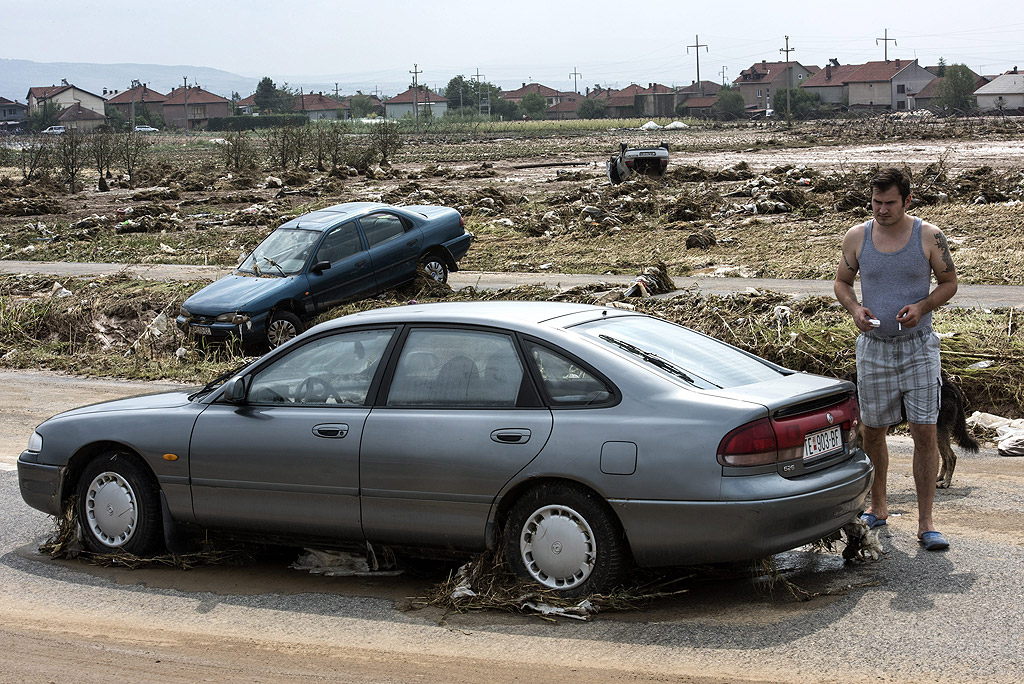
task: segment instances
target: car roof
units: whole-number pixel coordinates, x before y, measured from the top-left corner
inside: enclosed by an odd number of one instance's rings
[[[323,230],[335,226],[339,220],[362,215],[378,209],[394,209],[396,208],[386,204],[371,202],[349,202],[326,207],[290,220],[279,227],[284,228],[300,228],[308,230]]]
[[[563,302],[537,301],[484,301],[480,302],[445,302],[387,307],[351,314],[325,323],[318,327],[324,329],[360,324],[427,323],[450,323],[467,325],[498,326],[524,331],[548,327],[557,318],[556,327],[591,319],[604,312],[621,314],[625,312],[598,306]]]

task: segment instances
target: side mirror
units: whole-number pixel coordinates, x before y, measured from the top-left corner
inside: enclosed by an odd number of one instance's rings
[[[240,377],[236,376],[231,378],[225,382],[223,391],[221,396],[226,401],[230,403],[237,404],[241,403],[245,400],[246,394],[246,386],[245,377]]]
[[[311,271],[318,274],[322,273],[323,271],[331,268],[331,262],[324,260],[315,263],[312,267]]]

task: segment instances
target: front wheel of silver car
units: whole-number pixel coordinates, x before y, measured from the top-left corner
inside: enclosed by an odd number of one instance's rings
[[[302,332],[302,324],[298,317],[287,311],[275,311],[271,316],[268,322],[266,331],[267,343],[271,350],[292,339]]]
[[[449,275],[449,269],[443,258],[435,254],[427,254],[421,261],[421,265],[426,273],[432,278],[440,283],[446,283]]]
[[[158,486],[149,472],[133,454],[111,451],[103,454],[88,464],[80,477],[78,485],[78,514],[83,534],[83,542],[87,549],[99,553],[123,552],[141,556],[151,554],[159,549],[163,539]]]
[[[614,516],[596,495],[575,487],[558,483],[549,483],[531,489],[516,502],[509,512],[505,529],[505,554],[512,571],[566,597],[574,597],[606,592],[618,585],[627,566],[628,553],[621,527]]]

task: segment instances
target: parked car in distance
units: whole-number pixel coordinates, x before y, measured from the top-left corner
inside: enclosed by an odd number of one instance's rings
[[[465,229],[463,219],[455,209],[437,206],[415,206],[401,207],[364,202],[335,205],[292,219],[275,230],[249,254],[234,273],[215,282],[185,300],[176,320],[178,327],[192,335],[221,340],[235,334],[244,341],[275,347],[299,334],[311,317],[347,301],[370,296],[413,279],[418,266],[442,283],[468,250],[473,236]]]
[[[41,132],[42,134],[53,135],[60,135],[66,132],[66,126],[53,125],[48,127]]]
[[[793,372],[687,328],[626,310],[556,302],[462,302],[403,306],[367,311],[331,320],[200,389],[126,399],[67,411],[39,425],[17,463],[21,493],[28,505],[57,516],[74,496],[86,546],[96,552],[154,553],[186,531],[212,530],[293,545],[365,548],[367,544],[448,557],[501,548],[515,573],[570,597],[613,589],[632,564],[648,567],[745,560],[789,550],[833,533],[859,514],[872,480],[872,465],[855,441],[860,416],[851,382]]]
[[[159,129],[148,125],[137,125],[133,128],[135,132],[147,133],[152,132],[159,132]]]

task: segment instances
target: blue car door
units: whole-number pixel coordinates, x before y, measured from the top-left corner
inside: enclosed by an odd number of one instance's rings
[[[371,260],[355,221],[349,221],[331,229],[323,239],[310,265],[307,279],[314,312],[321,312],[345,301],[368,295],[376,291],[376,283]],[[316,268],[326,262],[330,265],[326,268]]]
[[[421,230],[409,219],[392,213],[380,211],[369,214],[359,219],[369,249],[369,253],[378,288],[382,290],[412,279],[421,253],[423,240]]]

